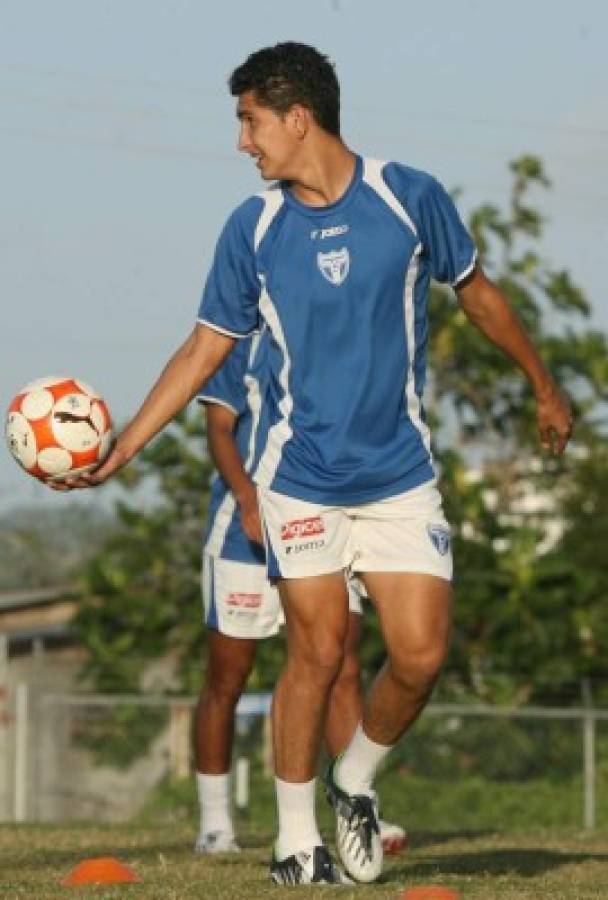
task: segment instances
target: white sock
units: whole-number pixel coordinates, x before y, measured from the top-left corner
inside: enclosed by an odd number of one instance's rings
[[[214,832],[228,832],[234,836],[234,831],[230,809],[230,777],[229,773],[217,775],[209,775],[197,772],[196,777],[200,811],[200,834],[204,835]]]
[[[339,787],[348,794],[358,794],[371,792],[374,778],[379,765],[389,753],[392,747],[376,743],[367,737],[360,722],[350,743],[336,764],[334,771],[335,780]]]
[[[322,841],[315,818],[315,787],[316,779],[303,783],[290,783],[275,777],[278,817],[278,835],[275,847],[277,859],[282,860],[295,853],[320,845]]]

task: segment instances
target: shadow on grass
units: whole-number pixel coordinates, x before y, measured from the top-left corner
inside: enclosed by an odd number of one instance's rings
[[[409,847],[413,850],[426,847],[430,845],[435,846],[457,840],[474,840],[500,834],[496,829],[486,829],[472,830],[468,830],[451,830],[439,832],[433,831],[417,831],[413,833],[409,833]]]
[[[608,854],[600,853],[587,853],[563,852],[531,847],[527,849],[517,848],[505,848],[457,853],[445,855],[430,855],[425,859],[417,859],[408,865],[406,856],[386,874],[386,881],[402,880],[404,876],[411,878],[427,878],[438,875],[514,875],[531,878],[544,874],[561,866],[589,862],[608,862]]]

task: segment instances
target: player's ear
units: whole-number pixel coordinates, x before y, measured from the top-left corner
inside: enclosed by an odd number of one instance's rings
[[[296,102],[289,110],[287,114],[292,128],[295,134],[299,139],[303,139],[309,131],[311,123],[311,111],[305,106]]]

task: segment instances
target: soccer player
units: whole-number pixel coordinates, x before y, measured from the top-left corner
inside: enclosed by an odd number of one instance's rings
[[[230,806],[229,781],[235,709],[251,671],[259,640],[277,634],[283,619],[277,588],[268,582],[255,486],[251,479],[264,446],[267,428],[263,398],[265,383],[264,333],[241,341],[216,374],[207,383],[196,399],[205,406],[208,445],[218,470],[212,484],[203,558],[203,589],[208,655],[207,675],[197,708],[195,731],[196,778],[200,810],[200,828],[194,849],[199,853],[238,852]],[[354,583],[349,588],[349,623],[342,665],[331,690],[325,727],[325,745],[333,758],[347,746],[361,717],[358,653],[362,601]],[[406,834],[400,826],[380,820],[379,826],[384,848],[395,852],[406,845]]]
[[[543,447],[562,454],[572,430],[571,410],[505,298],[477,265],[474,247],[449,196],[434,178],[409,166],[358,157],[342,140],[339,121],[339,84],[332,64],[313,47],[286,42],[254,53],[229,78],[240,124],[239,149],[251,157],[264,180],[279,182],[241,204],[230,216],[219,240],[194,330],[170,360],[138,412],[118,438],[112,453],[95,474],[71,478],[66,488],[100,483],[126,462],[181,409],[239,341],[265,321],[270,333],[268,402],[271,428],[256,472],[270,576],[277,581],[287,625],[288,656],[274,693],[273,726],[279,827],[270,873],[276,883],[339,882],[346,878],[322,845],[314,809],[314,779],[328,695],[341,663],[349,616],[344,570],[359,575],[376,609],[388,656],[365,701],[362,719],[346,751],[330,766],[325,787],[335,810],[338,853],[350,876],[363,882],[377,879],[383,864],[373,780],[378,767],[423,709],[444,661],[450,634],[452,566],[448,525],[442,511],[423,403],[428,326],[427,299],[430,278],[452,285],[465,315],[525,372],[535,396],[540,440]],[[314,539],[298,536],[302,521],[315,533]]]

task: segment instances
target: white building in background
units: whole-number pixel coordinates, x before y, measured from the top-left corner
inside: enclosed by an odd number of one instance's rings
[[[517,527],[525,524],[537,528],[544,535],[537,548],[539,553],[544,553],[552,549],[560,539],[563,533],[565,524],[560,512],[559,496],[555,486],[539,487],[540,477],[545,469],[544,460],[537,458],[532,458],[513,471],[513,477],[508,486],[508,497],[503,499],[500,505],[505,509],[498,517],[501,525]],[[493,511],[498,509],[500,500],[499,489],[489,488],[483,491],[483,499],[487,509]],[[470,468],[465,475],[468,484],[477,484],[493,474],[492,470],[486,472],[481,468]],[[495,549],[500,552],[508,549],[508,539],[502,538],[495,541]],[[465,523],[462,534],[466,537],[473,537],[475,532],[472,525]]]
[[[92,727],[108,707],[87,702],[86,686],[80,675],[86,656],[86,649],[79,644],[70,623],[77,608],[77,591],[70,585],[0,592],[0,822],[51,822],[80,820],[125,821],[137,813],[156,784],[176,770],[176,758],[189,760],[190,732],[182,726],[185,719],[183,702],[166,700],[168,724],[152,740],[147,752],[124,769],[100,764],[78,738]],[[115,697],[115,704],[120,706],[121,698]],[[123,739],[129,741],[128,728]]]

